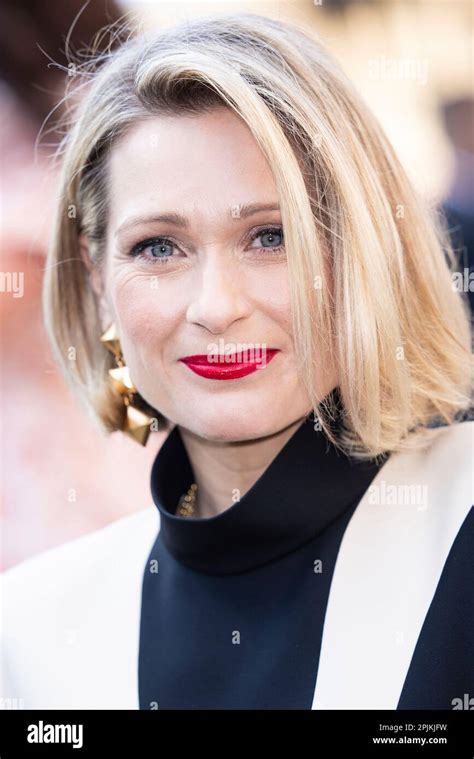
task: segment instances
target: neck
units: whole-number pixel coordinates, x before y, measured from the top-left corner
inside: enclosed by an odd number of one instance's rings
[[[252,440],[233,442],[217,442],[204,439],[181,427],[180,433],[194,472],[197,485],[197,516],[206,518],[215,516],[226,510],[233,503],[240,499],[254,484],[302,423],[305,416],[282,430],[272,435]]]

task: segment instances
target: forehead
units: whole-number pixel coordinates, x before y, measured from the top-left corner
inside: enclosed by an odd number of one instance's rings
[[[197,115],[175,115],[157,116],[137,123],[113,146],[109,159],[108,171],[111,223],[118,222],[124,215],[169,210],[179,210],[186,213],[211,211],[217,213],[241,202],[259,202],[275,195],[274,182],[270,168],[253,135],[242,119],[229,109],[223,107]]]

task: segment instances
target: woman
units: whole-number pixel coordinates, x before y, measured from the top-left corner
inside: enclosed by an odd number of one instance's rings
[[[123,430],[145,444],[150,430],[166,426],[170,432],[154,463],[151,478],[152,507],[18,565],[4,574],[6,697],[23,699],[24,708],[211,709],[454,708],[473,687],[471,576],[473,526],[469,485],[471,439],[469,330],[465,304],[451,284],[449,243],[436,217],[419,199],[377,123],[321,43],[289,24],[250,14],[209,17],[129,40],[85,73],[86,93],[74,108],[61,153],[62,183],[45,281],[45,312],[52,343],[69,380],[107,430]]]

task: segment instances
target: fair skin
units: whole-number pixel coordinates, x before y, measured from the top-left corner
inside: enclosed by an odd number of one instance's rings
[[[106,252],[99,280],[93,285],[102,293],[110,321],[115,321],[133,382],[145,399],[180,429],[199,487],[198,516],[212,517],[231,506],[233,490],[245,495],[310,412],[312,407],[299,375],[292,336],[287,262],[277,193],[271,170],[245,122],[225,107],[201,114],[154,117],[135,125],[113,147],[109,161],[109,219]],[[261,369],[243,377],[222,380],[200,376],[178,359],[194,354],[208,354],[221,339],[226,345],[262,345],[277,352]],[[321,399],[337,385],[336,373],[322,361],[319,367],[318,390]],[[158,214],[179,214],[187,220],[158,220]],[[246,204],[264,204],[266,209],[245,208]]]

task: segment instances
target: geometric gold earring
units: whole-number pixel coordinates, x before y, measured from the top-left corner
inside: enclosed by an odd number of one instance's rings
[[[134,397],[138,391],[133,384],[128,367],[125,364],[115,324],[113,322],[101,337],[101,341],[114,356],[117,366],[109,370],[109,374],[114,387],[120,394],[126,409],[122,431],[145,447],[151,430],[150,425],[155,419],[134,405]]]

